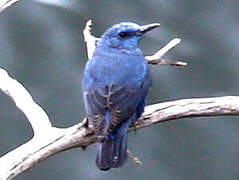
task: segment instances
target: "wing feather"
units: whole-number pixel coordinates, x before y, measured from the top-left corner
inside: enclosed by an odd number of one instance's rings
[[[143,90],[142,87],[138,87],[141,89],[133,89],[125,88],[124,86],[110,85],[110,86],[99,88],[90,91],[85,93],[86,95],[86,100],[89,107],[89,117],[92,121],[96,131],[100,131],[104,130],[108,133],[112,133],[118,125],[127,120],[133,115],[142,98],[142,94]],[[110,124],[105,130],[104,124],[104,115],[107,110],[110,110],[111,112],[112,117],[111,118]]]

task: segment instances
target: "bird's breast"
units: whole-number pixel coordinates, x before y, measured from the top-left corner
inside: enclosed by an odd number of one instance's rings
[[[95,58],[93,58],[91,63],[89,65],[89,70],[92,77],[96,83],[113,84],[123,83],[135,85],[139,84],[143,80],[146,75],[147,71],[147,64],[145,60],[142,56],[129,56],[118,55],[114,56],[103,56]]]

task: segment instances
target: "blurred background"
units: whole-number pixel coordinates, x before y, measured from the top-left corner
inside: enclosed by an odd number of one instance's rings
[[[148,99],[148,104],[178,99],[196,97],[210,97],[239,94],[239,4],[237,0],[226,1],[220,0],[202,1],[194,0],[162,0],[138,1],[116,0],[108,1],[86,0],[22,0],[0,14],[0,66],[7,70],[11,76],[23,84],[37,102],[45,109],[54,125],[58,127],[69,127],[81,121],[85,115],[82,97],[81,82],[84,66],[87,61],[86,49],[82,34],[85,24],[89,19],[93,19],[93,32],[98,38],[108,28],[112,25],[122,21],[132,21],[141,24],[156,22],[161,23],[161,27],[151,32],[141,41],[140,45],[145,55],[150,55],[174,38],[179,37],[183,42],[167,54],[165,58],[176,60],[183,60],[189,63],[185,68],[162,66],[150,66],[154,83]],[[239,116],[185,119],[161,123],[129,134],[129,149],[143,162],[142,166],[136,166],[130,158],[124,167],[106,172],[102,172],[97,169],[95,163],[96,148],[93,144],[85,152],[78,148],[57,154],[47,159],[15,178],[17,180],[65,180],[88,179],[109,180],[136,179],[140,180],[149,179],[176,180],[239,180]],[[21,111],[16,108],[12,100],[0,91],[0,156],[30,139],[33,134],[30,125]]]

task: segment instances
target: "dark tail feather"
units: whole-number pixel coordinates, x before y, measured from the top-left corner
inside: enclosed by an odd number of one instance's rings
[[[124,164],[127,159],[127,135],[128,123],[124,123],[119,127],[118,128],[114,134],[112,134],[113,138],[113,139],[104,140],[104,142],[98,144],[98,151],[96,159],[96,164],[100,170],[108,170],[111,168],[115,168],[120,167]]]

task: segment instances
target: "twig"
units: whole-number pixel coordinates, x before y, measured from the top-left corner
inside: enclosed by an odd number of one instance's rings
[[[162,48],[153,55],[151,56],[146,56],[145,58],[149,61],[160,59],[161,59],[163,55],[164,55],[170,50],[180,43],[182,41],[178,38],[175,38],[172,40]]]
[[[163,55],[164,55],[173,48],[181,42],[182,41],[178,38],[176,38],[172,40],[161,49],[158,51],[153,55],[149,56],[144,56],[146,57],[144,58],[148,60],[148,64],[157,65],[163,65],[180,66],[186,66],[187,64],[187,63],[182,61],[178,61],[174,62],[166,59],[162,59]]]
[[[157,65],[164,65],[179,66],[185,66],[188,64],[186,62],[178,61],[174,62],[166,59],[159,59],[157,60],[152,60],[148,61],[148,64]]]
[[[91,36],[91,31],[92,21],[90,18],[86,24],[85,29],[83,31],[84,38],[86,43],[88,58],[90,59],[92,57],[93,53],[94,52],[96,47],[97,41],[98,38],[97,38],[92,35]]]
[[[139,158],[134,155],[131,151],[127,149],[127,153],[130,158],[138,165],[142,165],[142,163],[139,159]]]
[[[1,0],[0,3],[0,12],[1,12],[10,6],[19,1],[20,0]]]

